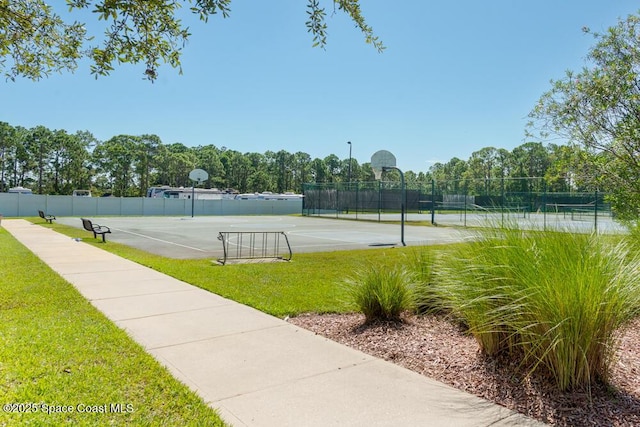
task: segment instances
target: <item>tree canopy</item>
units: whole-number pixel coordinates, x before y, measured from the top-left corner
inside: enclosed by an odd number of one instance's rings
[[[210,173],[206,188],[233,189],[240,192],[287,191],[302,192],[305,184],[364,182],[374,181],[374,175],[369,162],[360,163],[354,158],[341,158],[334,154],[314,159],[307,153],[299,151],[292,153],[285,150],[243,153],[224,146],[210,145],[191,147],[179,142],[165,143],[156,135],[116,135],[104,141],[98,140],[88,131],[72,133],[40,126],[29,129],[0,122],[0,192],[15,186],[29,187],[39,194],[71,194],[74,189],[90,189],[97,194],[110,193],[120,196],[142,196],[151,185],[191,186],[188,173],[196,167]],[[556,192],[582,192],[594,190],[585,176],[590,176],[590,155],[583,149],[561,145],[527,142],[510,150],[486,147],[472,153],[468,160],[454,158],[445,163],[436,163],[427,171],[404,171],[407,189],[430,188],[432,179],[459,195],[470,191],[476,194],[486,194],[497,191],[544,191],[542,187],[533,185],[542,181],[519,178],[545,178],[548,190]],[[388,172],[384,180],[397,182],[400,177]]]
[[[332,154],[324,158],[312,159],[308,153],[300,152],[274,151],[242,153],[229,148],[212,145],[189,147],[179,142],[166,144],[156,135],[116,135],[105,141],[98,140],[88,131],[71,134],[64,130],[51,130],[41,125],[29,129],[0,122],[0,193],[16,186],[29,187],[37,194],[70,194],[76,189],[92,189],[96,194],[109,193],[119,196],[144,196],[148,188],[153,185],[190,186],[189,172],[196,168],[205,169],[209,174],[206,188],[233,189],[242,193],[268,191],[281,193],[287,191],[301,192],[306,182],[346,182],[349,177],[349,159],[340,159]],[[356,159],[351,159],[352,180],[373,180],[373,173],[368,163],[360,165]]]
[[[227,18],[231,13],[231,0],[65,0],[72,17],[76,11],[89,10],[96,19],[107,22],[107,27],[102,36],[88,33],[85,23],[76,21],[70,22],[58,14],[43,0],[0,0],[0,69],[9,80],[21,77],[38,80],[54,72],[74,71],[83,56],[91,59],[91,73],[97,76],[109,74],[117,65],[122,63],[143,64],[144,76],[153,82],[157,77],[159,67],[164,63],[180,69],[182,51],[191,34],[178,17],[178,11],[184,7],[204,21],[215,15]],[[308,0],[306,28],[313,38],[313,46],[325,47],[327,40],[326,7],[318,0]],[[385,48],[364,19],[358,0],[332,0],[333,8],[348,15],[364,35],[365,41],[381,51]]]
[[[613,193],[610,198],[612,205],[621,218],[636,220],[640,214],[640,116],[640,17],[630,15],[603,33],[593,33],[586,27],[584,31],[593,35],[596,42],[587,55],[588,65],[578,72],[568,71],[563,79],[552,82],[552,88],[542,96],[531,114],[532,121],[531,126],[538,130],[544,139],[553,134],[583,147],[588,151],[592,175],[582,179],[589,179],[593,184],[610,189]]]

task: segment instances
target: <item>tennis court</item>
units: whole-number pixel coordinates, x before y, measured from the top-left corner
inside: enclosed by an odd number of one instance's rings
[[[525,229],[535,229],[588,233],[596,231],[600,233],[613,234],[626,233],[627,229],[621,224],[615,221],[610,214],[596,213],[593,209],[575,208],[561,211],[531,212],[520,210],[492,210],[488,209],[461,211],[454,213],[438,213],[435,218],[437,224],[444,225],[469,227],[498,226],[515,226]]]
[[[154,217],[91,217],[94,223],[110,227],[113,232],[107,236],[107,241],[113,241],[141,249],[156,254],[176,259],[219,258],[223,256],[223,244],[218,238],[219,232],[285,232],[294,255],[298,253],[401,246],[401,225],[362,221],[354,221],[309,217],[287,216],[223,216],[179,217]],[[453,228],[405,225],[405,243],[410,246],[441,244],[462,241],[470,234],[466,231]],[[74,217],[58,218],[59,223],[81,228],[82,224],[80,218]],[[92,235],[87,231],[87,239],[93,239]],[[400,220],[395,216],[391,216],[387,219]]]

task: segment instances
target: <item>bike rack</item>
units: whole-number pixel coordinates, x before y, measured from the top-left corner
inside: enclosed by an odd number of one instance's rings
[[[223,246],[224,256],[217,261],[224,265],[230,260],[279,260],[290,261],[292,257],[292,253],[288,238],[285,232],[219,232],[217,238],[222,242]]]

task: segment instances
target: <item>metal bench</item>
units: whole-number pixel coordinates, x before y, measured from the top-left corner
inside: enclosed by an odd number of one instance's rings
[[[39,210],[38,209],[39,217],[40,217],[46,221],[48,223],[53,223],[51,222],[57,218],[53,215],[48,215],[43,212],[45,211]]]
[[[93,233],[94,238],[97,238],[97,234],[102,236],[102,241],[105,242],[105,234],[111,233],[110,227],[93,224],[91,220],[85,218],[81,218],[83,225],[84,229],[88,231]]]

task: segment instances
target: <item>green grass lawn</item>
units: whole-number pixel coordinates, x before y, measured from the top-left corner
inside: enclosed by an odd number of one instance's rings
[[[70,285],[0,227],[0,329],[0,402],[22,404],[26,413],[0,412],[0,426],[19,423],[93,425],[120,424],[153,425],[224,425],[216,413],[161,366],[125,333],[102,315]],[[307,312],[348,312],[357,309],[349,299],[343,281],[357,270],[368,265],[395,265],[415,259],[416,248],[395,248],[296,255],[292,262],[219,266],[210,260],[176,260],[154,255],[114,242],[103,243],[88,237],[84,230],[58,224],[45,224],[33,217],[32,222],[73,237],[83,238],[85,242],[205,289],[279,317]],[[69,405],[73,411],[44,414],[43,410],[60,410]],[[88,408],[99,412],[79,412]],[[110,411],[119,407],[123,412]]]
[[[451,282],[458,284],[467,272],[469,293],[462,292],[461,297],[445,308],[454,314],[459,307],[469,307],[471,302],[495,301],[495,291],[502,295],[501,280],[519,286],[521,281],[511,281],[499,269],[509,265],[501,258],[492,258],[493,245],[474,251],[471,243],[423,247],[402,247],[306,254],[296,254],[291,262],[232,265],[221,266],[211,260],[176,260],[155,255],[113,242],[102,243],[97,239],[87,238],[87,231],[59,224],[45,224],[38,218],[34,222],[70,236],[83,238],[85,242],[220,295],[279,317],[292,316],[307,312],[350,312],[358,309],[344,281],[368,267],[375,266],[378,272],[400,266],[412,270],[426,286],[422,287],[422,298],[416,302],[425,306],[435,302],[437,307],[451,298]],[[86,323],[85,315],[59,314],[74,308],[101,318],[69,285],[40,263],[22,246],[14,242],[23,254],[16,258],[10,249],[12,264],[3,265],[3,271],[8,271],[26,259],[39,268],[27,267],[22,273],[26,278],[2,279],[5,287],[13,282],[22,283],[15,289],[27,288],[21,293],[30,293],[32,288],[44,290],[38,300],[44,308],[28,303],[28,299],[3,292],[0,298],[0,307],[7,307],[0,314],[24,312],[28,317],[24,331],[7,335],[3,331],[1,345],[6,341],[16,347],[20,342],[21,334],[34,334],[39,340],[29,338],[20,350],[0,350],[0,364],[11,359],[13,352],[28,360],[17,368],[0,366],[0,374],[9,375],[4,382],[12,391],[14,381],[38,378],[37,372],[20,372],[20,366],[30,367],[35,360],[30,354],[41,352],[56,360],[57,375],[64,377],[75,372],[74,364],[65,359],[64,348],[81,348],[76,363],[94,366],[96,357],[107,365],[125,362],[108,358],[109,351],[97,348],[94,354],[83,354],[92,348],[81,343],[70,345],[67,338],[61,350],[53,346],[63,341],[48,333],[46,326],[57,322],[41,319],[55,315],[58,322],[73,331],[88,333],[88,337],[102,343],[119,334],[125,339],[125,335],[107,321],[92,330]],[[515,243],[507,245],[500,238],[497,250],[508,247],[508,252],[521,253],[522,257],[507,271],[518,272],[531,263],[531,283],[541,283],[552,275],[540,275],[540,271],[555,271],[552,282],[567,282],[564,287],[555,286],[551,289],[565,289],[559,300],[568,301],[580,289],[584,279],[595,275],[582,268],[583,253],[593,253],[592,249],[581,250],[575,241],[590,236],[573,236],[563,233],[539,233],[544,240],[531,242],[529,237],[537,233],[515,231]],[[519,321],[532,310],[506,305],[507,311],[499,304],[494,312]],[[54,291],[41,285],[46,282],[48,288],[58,282],[73,298],[74,304],[67,307]],[[596,248],[606,248],[625,239],[619,235],[598,237]],[[487,278],[488,297],[479,300],[474,297],[480,278]],[[562,325],[574,316],[584,304],[568,304],[568,312],[559,320]],[[551,264],[541,270],[533,261],[538,259],[534,255],[546,256]],[[628,301],[638,297],[635,279],[630,281]],[[620,264],[632,262],[640,265],[640,260],[621,252]],[[559,263],[559,256],[567,252],[565,248],[574,248],[565,264]],[[486,264],[476,268],[469,261],[487,258]],[[133,372],[141,377],[136,384],[156,377]],[[479,230],[491,238],[491,229]],[[550,239],[557,239],[557,244],[548,248]],[[545,326],[549,319],[543,319],[537,323]],[[17,396],[24,400],[31,398],[28,394]],[[488,273],[498,271],[498,280]],[[3,328],[12,331],[1,318]],[[36,281],[39,269],[45,270]],[[443,289],[442,296],[433,290]],[[48,305],[56,303],[58,308],[53,309]],[[436,267],[438,274],[433,274],[432,266]],[[47,295],[51,297],[51,302],[45,300]],[[469,325],[469,319],[461,318]],[[123,399],[122,394],[113,397]],[[551,299],[544,297],[543,302]]]
[[[295,254],[292,262],[245,264],[221,266],[209,259],[191,260],[177,260],[155,255],[113,242],[102,243],[92,238],[87,238],[87,233],[83,230],[55,223],[51,225],[42,223],[37,218],[33,222],[73,237],[81,237],[86,242],[108,251],[222,296],[247,305],[278,317],[291,316],[307,312],[315,312],[319,313],[356,311],[356,307],[350,299],[342,283],[358,269],[371,264],[392,266],[411,260],[420,249],[407,247],[319,253]]]
[[[352,275],[354,271],[368,264],[384,264],[393,265],[404,260],[410,253],[410,249],[398,249],[346,251],[306,254],[297,254],[292,262],[227,265],[223,266],[217,265],[208,260],[172,260],[124,247],[112,247],[111,251],[124,257],[225,297],[278,317],[291,316],[307,312],[348,312],[356,309],[342,284],[346,277]]]
[[[0,226],[0,354],[0,402],[3,406],[0,416],[0,426],[24,424],[38,425],[224,425],[216,413],[171,374],[79,294],[74,287],[57,275]],[[48,414],[45,411],[67,411]]]

